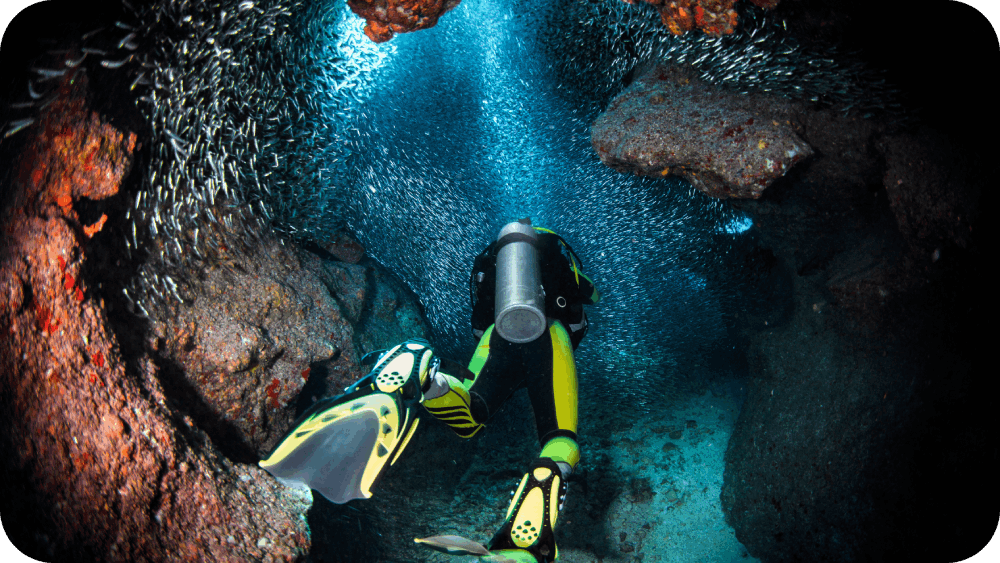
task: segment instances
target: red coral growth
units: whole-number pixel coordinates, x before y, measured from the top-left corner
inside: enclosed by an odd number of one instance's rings
[[[738,16],[733,7],[736,0],[642,0],[657,7],[663,23],[674,35],[679,35],[696,28],[700,29],[710,36],[718,36],[731,34],[738,23]],[[754,4],[767,9],[774,8],[781,0],[751,0]]]
[[[75,285],[75,280],[72,274],[68,272],[65,272],[64,286],[67,291],[72,290]]]
[[[35,315],[36,323],[39,329],[46,332],[48,325],[51,314],[50,310],[39,304],[35,304]]]
[[[458,5],[461,0],[348,0],[348,4],[354,13],[368,20],[363,32],[374,42],[379,43],[390,40],[397,33],[408,32],[433,27],[442,14]]]
[[[100,218],[97,222],[92,225],[83,227],[85,235],[89,238],[93,237],[93,235],[102,230],[103,227],[108,218],[106,214],[102,214]]]
[[[275,377],[266,389],[267,396],[271,399],[272,404],[273,408],[277,409],[281,406],[278,400],[278,396],[280,387],[280,381]]]
[[[82,302],[84,299],[84,295],[82,291],[78,286],[75,290],[74,297],[78,302]]]
[[[91,355],[91,360],[97,367],[102,368],[104,367],[105,363],[104,357],[102,351],[98,351]]]
[[[51,334],[57,330],[60,323],[56,320],[55,320],[51,310],[44,305],[36,303],[35,306],[35,315],[37,326],[42,331]]]
[[[302,370],[301,375],[303,381],[307,381],[309,377],[310,373],[310,368],[307,367],[305,370]]]
[[[75,453],[70,454],[74,467],[77,472],[83,471],[85,469],[93,462],[93,456],[88,452],[85,451],[79,454]]]

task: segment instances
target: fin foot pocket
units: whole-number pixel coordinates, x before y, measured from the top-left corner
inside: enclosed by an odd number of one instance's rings
[[[566,485],[562,478],[562,474],[556,462],[548,458],[539,458],[523,477],[508,509],[504,523],[494,536],[489,545],[490,552],[501,552],[509,550],[513,553],[526,552],[535,558],[538,563],[548,563],[559,557],[553,531],[566,490]]]

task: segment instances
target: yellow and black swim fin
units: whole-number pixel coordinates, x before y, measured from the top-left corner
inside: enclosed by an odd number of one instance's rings
[[[426,341],[413,339],[396,346],[382,355],[373,370],[339,396],[317,402],[304,413],[266,459],[258,464],[287,486],[307,486],[317,491],[332,502],[340,504],[358,498],[371,498],[372,489],[389,465],[393,464],[410,440],[419,422],[416,410],[422,399],[422,389],[440,363]]]
[[[553,530],[566,493],[567,487],[560,468],[554,460],[544,457],[537,459],[532,467],[523,477],[508,509],[504,524],[496,533],[489,544],[490,553],[518,562],[547,563],[559,558]]]

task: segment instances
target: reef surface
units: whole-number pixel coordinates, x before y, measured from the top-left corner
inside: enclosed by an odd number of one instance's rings
[[[661,176],[678,175],[703,192],[714,197],[758,198],[767,186],[796,163],[814,154],[812,148],[800,138],[799,116],[803,109],[780,97],[741,94],[714,87],[681,68],[657,64],[640,75],[630,86],[612,100],[607,109],[593,124],[591,132],[594,148],[604,163],[619,171]]]

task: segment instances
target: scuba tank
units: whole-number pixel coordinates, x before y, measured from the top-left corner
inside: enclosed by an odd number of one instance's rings
[[[539,255],[536,247],[538,237],[528,218],[504,226],[497,237],[496,246],[495,330],[506,340],[513,343],[525,343],[535,340],[546,330],[545,299],[541,281]]]

